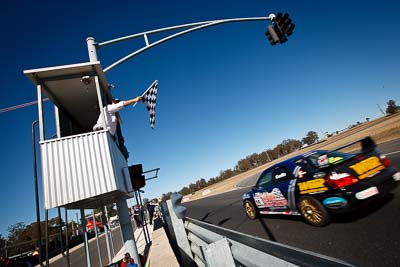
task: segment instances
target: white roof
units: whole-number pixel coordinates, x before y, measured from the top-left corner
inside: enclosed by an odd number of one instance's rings
[[[105,75],[99,61],[95,62],[90,62],[75,64],[28,70],[24,70],[24,74],[36,85],[41,85],[44,94],[60,109],[82,128],[83,131],[91,131],[92,127],[97,120],[100,113],[94,76],[98,76],[101,90],[105,92],[108,97],[112,98]],[[85,76],[89,76],[88,83],[83,82],[82,79]]]

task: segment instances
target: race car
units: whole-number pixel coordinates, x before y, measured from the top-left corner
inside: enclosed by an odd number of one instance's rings
[[[369,200],[373,201],[375,197],[385,195],[397,187],[400,180],[400,171],[392,167],[389,158],[378,153],[374,142],[369,136],[330,151],[324,150],[316,150],[298,155],[269,167],[261,173],[254,187],[242,196],[243,204],[247,217],[254,220],[261,214],[301,215],[310,224],[316,226],[323,226],[330,223],[332,215],[344,212],[348,212],[358,208],[365,202]],[[353,148],[358,150],[345,153],[343,150],[352,150]]]

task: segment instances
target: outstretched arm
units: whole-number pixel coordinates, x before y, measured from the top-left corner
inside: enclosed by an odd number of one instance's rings
[[[123,106],[125,107],[134,103],[136,103],[142,100],[143,97],[141,96],[136,96],[138,97],[127,100],[122,101],[124,102]]]

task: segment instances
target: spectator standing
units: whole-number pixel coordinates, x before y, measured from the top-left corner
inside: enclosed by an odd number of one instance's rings
[[[139,205],[135,205],[133,209],[133,214],[134,218],[137,228],[140,228],[142,226],[141,213],[141,209]]]
[[[152,225],[154,212],[156,204],[154,199],[153,199],[147,204],[147,208],[149,216],[149,221],[150,225]]]

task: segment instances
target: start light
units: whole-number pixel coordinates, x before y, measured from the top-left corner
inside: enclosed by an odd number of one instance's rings
[[[380,157],[382,164],[386,167],[390,167],[391,163],[390,159],[386,156],[385,155],[381,155]]]
[[[330,186],[334,188],[341,188],[358,182],[358,179],[354,177],[347,173],[337,173],[333,172],[333,173],[327,176],[326,177],[326,183]]]

